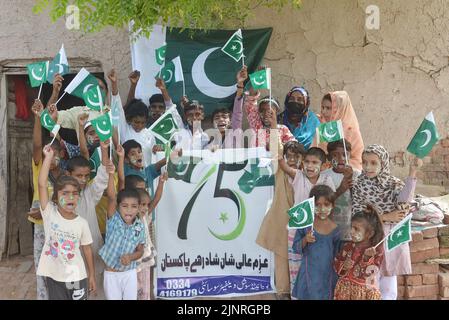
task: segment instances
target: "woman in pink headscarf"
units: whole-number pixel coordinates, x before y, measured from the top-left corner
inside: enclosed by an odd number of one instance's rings
[[[352,149],[348,160],[353,169],[362,170],[362,155],[364,148],[363,140],[360,132],[358,120],[350,100],[348,93],[345,91],[336,91],[327,94],[323,97],[321,105],[321,114],[319,117],[321,123],[325,123],[327,122],[341,120],[345,139],[350,142]],[[323,142],[317,145],[327,153],[327,143]]]

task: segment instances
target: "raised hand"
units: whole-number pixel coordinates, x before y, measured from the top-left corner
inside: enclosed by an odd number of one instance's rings
[[[49,146],[51,145],[46,145],[43,149],[43,153],[45,157],[46,158],[50,158],[51,160],[54,156],[54,150]]]
[[[58,73],[54,75],[53,86],[53,90],[57,92],[61,92],[60,91],[62,87],[62,83],[64,79],[59,73]]]
[[[35,99],[34,104],[33,102],[32,109],[31,107],[33,113],[34,113],[36,117],[40,117],[41,112],[43,111],[44,107],[42,103],[39,99]]]
[[[117,147],[116,152],[119,158],[123,158],[125,157],[125,153],[123,148],[122,145],[119,144]]]
[[[57,122],[58,115],[58,111],[55,104],[50,104],[52,105],[48,106],[48,109],[50,116],[54,122]]]
[[[109,159],[109,161],[107,163],[106,168],[106,172],[109,174],[114,174],[115,172],[115,167],[111,159]]]
[[[112,69],[108,74],[107,76],[109,80],[113,83],[116,83],[118,79],[117,80],[117,75],[115,69]]]
[[[161,91],[166,90],[166,86],[165,81],[161,78],[157,77],[156,80],[156,84],[155,84],[157,88]]]
[[[241,70],[237,73],[236,80],[237,78],[237,83],[242,84],[248,77],[247,66],[243,66]]]
[[[168,173],[166,170],[164,173],[160,175],[159,182],[162,182],[163,183],[167,181],[168,179]]]
[[[108,139],[104,141],[100,141],[100,145],[102,149],[107,149],[109,147],[110,143],[110,139]]]
[[[313,231],[311,230],[310,229],[306,235],[305,240],[308,243],[314,243],[316,240],[315,236],[313,235]]]
[[[140,78],[140,71],[136,70],[132,71],[128,77],[132,85],[133,84],[137,84]]]

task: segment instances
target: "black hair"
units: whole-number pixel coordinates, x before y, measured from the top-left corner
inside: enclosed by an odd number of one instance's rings
[[[151,200],[150,201],[152,200],[150,195],[147,190],[143,189],[137,189],[136,187],[136,190],[138,193],[141,200],[143,197],[147,197]]]
[[[140,197],[138,191],[135,189],[130,188],[128,189],[125,188],[125,189],[119,191],[117,197],[117,205],[118,205],[126,198],[133,198],[137,199],[137,200],[140,205]]]
[[[201,109],[199,110],[204,111],[204,106],[201,104],[196,100],[192,100],[184,106],[184,113],[185,113],[194,109]]]
[[[325,100],[327,100],[331,102],[332,104],[332,98],[330,93],[327,93],[327,94],[323,96],[322,101]]]
[[[127,175],[125,178],[125,189],[137,189],[136,187],[138,183],[145,183],[145,181],[141,176],[135,175]]]
[[[310,155],[311,156],[315,156],[319,158],[323,165],[326,161],[326,156],[325,152],[321,149],[316,147],[312,147],[306,151],[306,156]]]
[[[310,192],[309,197],[315,197],[315,201],[316,201],[321,197],[323,197],[334,205],[335,204],[335,200],[336,198],[335,193],[329,186],[325,185],[317,185],[312,188]]]
[[[261,99],[260,98],[258,105],[258,107],[259,109],[262,104],[268,104],[275,107],[278,113],[280,110],[280,105],[278,99],[272,96],[270,102],[270,96],[266,96]]]
[[[303,158],[306,153],[304,146],[302,144],[295,140],[291,140],[291,141],[286,142],[283,147],[283,153],[284,157],[286,155],[288,150],[296,154],[300,154]]]
[[[63,149],[61,145],[61,143],[58,139],[54,139],[53,143],[50,146],[53,150],[60,151]],[[48,145],[53,139],[53,138],[49,136],[45,136],[43,139],[43,145]]]
[[[327,150],[328,154],[329,154],[334,151],[338,148],[340,147],[344,149],[344,144],[346,145],[346,151],[350,152],[352,151],[352,147],[350,143],[345,138],[345,144],[344,142],[343,144],[343,139],[340,140],[339,140],[328,143],[327,148]]]
[[[145,104],[141,99],[132,99],[127,105],[124,109],[125,109],[125,115],[126,119],[129,123],[133,118],[138,117],[144,117],[147,122],[149,118],[148,112],[148,108]]]
[[[81,188],[77,180],[73,177],[65,175],[61,175],[63,176],[59,176],[53,186],[53,194],[51,200],[56,203],[57,203],[57,195],[59,191],[63,189],[66,185],[70,185],[76,187],[79,193],[81,190]]]
[[[374,233],[374,235],[370,239],[370,246],[374,246],[380,242],[384,237],[383,225],[378,212],[372,206],[368,205],[366,210],[359,212],[355,212],[350,221],[359,221],[364,220]]]
[[[77,168],[80,167],[84,168],[87,167],[90,169],[90,161],[81,156],[77,156],[68,160],[67,165],[67,171],[71,173]]]
[[[125,153],[125,157],[127,157],[131,149],[138,148],[141,150],[142,150],[141,144],[136,141],[132,139],[129,140],[128,139],[125,143],[124,142],[122,146],[123,148]]]
[[[164,98],[162,94],[153,94],[149,99],[149,106],[154,103],[161,103],[165,105],[166,107]]]
[[[219,113],[224,113],[229,115],[230,116],[231,116],[231,112],[228,108],[224,107],[216,109],[212,112],[211,119],[213,120],[215,115]]]
[[[108,84],[103,75],[94,75],[95,77],[103,82],[105,86],[107,91],[109,91],[108,86]]]

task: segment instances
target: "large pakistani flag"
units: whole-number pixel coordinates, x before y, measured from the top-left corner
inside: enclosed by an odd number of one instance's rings
[[[235,30],[210,30],[206,32],[186,29],[181,33],[179,28],[166,29],[159,26],[154,26],[154,30],[149,38],[138,38],[136,42],[131,44],[132,61],[133,67],[141,72],[141,77],[136,90],[136,96],[146,102],[152,94],[161,92],[155,87],[155,76],[159,71],[161,66],[156,62],[156,49],[161,48],[166,42],[165,64],[179,56],[182,64],[186,94],[190,100],[194,99],[200,101],[205,107],[206,114],[210,115],[215,108],[226,106],[231,108],[236,90],[236,75],[242,66],[241,59],[239,62],[224,53],[222,49],[231,37],[235,34]],[[248,67],[248,73],[253,73],[262,60],[272,32],[272,28],[240,31],[244,42],[245,63]],[[174,101],[179,101],[181,97],[184,83],[180,81],[171,85],[170,93]]]
[[[83,99],[90,88],[99,85],[97,78],[91,74],[83,67],[64,90],[65,92]]]
[[[65,51],[63,43],[60,50],[58,53],[55,57],[50,63],[49,68],[47,80],[49,83],[53,83],[54,77],[55,74],[59,73],[60,75],[64,75],[68,73],[69,71],[69,67],[67,57]]]
[[[407,148],[409,152],[415,155],[419,158],[423,158],[429,154],[434,145],[438,142],[439,138],[433,114],[431,111],[425,118],[418,129]]]

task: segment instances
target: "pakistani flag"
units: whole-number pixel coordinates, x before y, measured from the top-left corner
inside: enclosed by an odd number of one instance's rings
[[[102,141],[103,142],[112,137],[113,130],[112,129],[112,125],[110,117],[108,113],[106,113],[92,120],[91,119],[91,123],[99,137],[100,141]]]
[[[91,74],[84,68],[82,68],[75,77],[69,84],[64,91],[68,93],[83,99],[85,94],[90,88],[99,85],[97,78]]]
[[[314,207],[315,201],[314,196],[304,201],[288,210],[288,214],[290,218],[288,225],[288,229],[302,229],[313,225],[314,219]]]
[[[232,108],[234,98],[236,90],[236,75],[243,65],[228,57],[222,50],[223,46],[235,34],[235,30],[207,30],[207,32],[192,29],[166,28],[155,25],[149,38],[139,38],[131,44],[132,69],[141,71],[141,77],[136,89],[136,97],[148,102],[150,95],[161,92],[155,86],[154,76],[160,71],[160,65],[156,62],[155,51],[166,43],[165,65],[174,58],[179,56],[182,64],[185,91],[190,100],[197,100],[204,105],[206,115],[210,116],[214,109],[224,107]],[[272,32],[272,28],[265,29],[241,30],[242,36],[245,40],[244,57],[249,73],[254,72],[263,58]],[[183,82],[171,83],[170,92],[173,101],[180,101],[183,93]]]
[[[94,85],[96,86],[91,86],[87,91],[83,93],[83,98],[86,105],[89,108],[96,111],[99,111],[103,109],[106,96],[105,92],[101,89],[99,85]]]
[[[159,77],[162,77],[167,87],[167,88],[171,86],[173,84],[180,81],[184,81],[183,72],[180,57],[178,56],[168,63],[162,68],[160,72]]]
[[[410,214],[400,222],[391,230],[386,242],[387,251],[389,252],[400,245],[411,241],[412,237],[411,236],[411,221],[412,215]]]
[[[263,89],[270,89],[271,87],[271,71],[270,67],[265,69],[261,70],[251,74],[249,76],[252,87],[256,90]]]
[[[415,155],[419,158],[423,158],[429,154],[434,145],[438,142],[439,138],[433,114],[431,111],[425,118],[418,129],[407,148],[407,151]]]
[[[168,110],[158,119],[151,125],[149,129],[154,135],[158,139],[164,144],[168,143],[173,136],[182,126],[182,121],[176,109],[175,105]]]
[[[27,69],[31,87],[37,87],[46,82],[48,74],[49,65],[49,61],[41,61],[43,62],[38,62],[30,64],[27,65]]]
[[[160,47],[155,50],[156,63],[161,66],[164,65],[165,61],[166,50],[167,46],[165,43],[164,45]]]
[[[244,56],[243,51],[243,42],[242,33],[241,29],[238,29],[231,37],[221,49],[222,51],[223,52],[229,56],[237,62]]]
[[[56,124],[50,115],[48,109],[44,109],[41,114],[40,117],[41,125],[49,131],[55,135],[57,134],[60,128],[60,125]]]
[[[60,50],[58,53],[55,57],[51,62],[49,66],[49,68],[47,80],[49,83],[53,83],[54,77],[55,74],[59,73],[60,75],[64,75],[68,73],[69,73],[69,67],[67,57],[65,51],[63,43]]]
[[[336,120],[338,121],[332,121],[320,124],[317,130],[318,130],[319,136],[319,143],[324,142],[332,142],[341,140],[344,138],[344,134],[341,120]]]
[[[97,147],[94,151],[92,155],[89,160],[91,170],[90,177],[91,179],[95,178],[98,169],[101,164],[101,151],[100,147]]]

